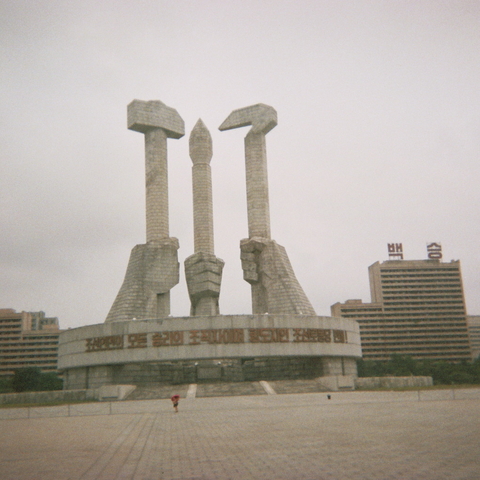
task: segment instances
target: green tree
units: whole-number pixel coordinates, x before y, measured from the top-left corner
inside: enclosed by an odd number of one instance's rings
[[[1,377],[0,380],[0,393],[9,393],[13,392],[12,381],[12,377]]]
[[[12,380],[12,387],[15,392],[22,392],[33,391],[37,390],[40,382],[41,372],[40,368],[36,367],[27,367],[16,370],[14,376]]]
[[[53,371],[48,373],[42,373],[40,377],[39,385],[38,386],[38,390],[43,391],[62,390],[63,386],[63,380],[57,376]]]
[[[358,373],[359,377],[390,376],[407,376],[411,375],[420,376],[431,376],[435,385],[470,384],[480,384],[480,357],[472,362],[463,361],[459,363],[452,363],[444,361],[434,361],[426,359],[418,360],[410,356],[392,355],[388,361],[384,362],[378,362],[360,359],[357,364]]]
[[[395,354],[392,355],[387,363],[387,369],[389,373],[394,376],[405,376],[416,375],[418,368],[416,360],[410,356],[404,356]]]
[[[475,384],[480,384],[480,357],[479,357],[471,363],[468,364],[467,369],[468,373],[472,375],[474,385]]]

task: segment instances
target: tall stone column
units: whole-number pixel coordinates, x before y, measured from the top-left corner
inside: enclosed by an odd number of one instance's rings
[[[189,151],[191,159],[193,163],[192,170],[194,236],[194,249],[195,253],[202,252],[214,255],[213,205],[211,171],[210,163],[213,155],[211,135],[201,119],[199,119],[191,132],[189,140]]]
[[[242,266],[245,280],[252,285],[252,310],[254,314],[274,313],[283,314],[302,314],[315,315],[314,310],[298,282],[284,248],[271,239],[266,148],[265,135],[277,125],[277,113],[271,106],[259,104],[233,111],[218,129],[222,131],[251,125],[252,127],[245,138],[246,182],[249,238],[240,242]]]
[[[146,239],[147,243],[169,237],[169,215],[168,192],[167,134],[166,131],[160,128],[152,128],[145,131],[145,173],[146,201]]]
[[[244,141],[245,147],[247,198],[247,208],[248,220],[249,238],[258,237],[270,239],[271,235],[270,228],[270,219],[267,163],[265,133],[253,133],[251,130],[246,136]]]
[[[161,101],[146,101],[134,100],[128,106],[128,129],[145,134],[146,212],[146,244],[138,245],[132,250],[124,281],[105,322],[141,319],[161,318],[170,315],[170,291],[179,281],[179,267],[177,251],[179,247],[178,239],[169,236],[167,138],[179,139],[184,135],[184,123],[177,111],[167,106]]]
[[[219,299],[221,279],[224,264],[223,260],[217,258],[214,253],[213,208],[211,172],[210,162],[213,154],[211,135],[200,118],[191,133],[189,142],[190,154],[193,163],[192,172],[193,202],[194,232],[194,247],[195,253],[185,260],[185,270],[188,289],[191,302],[191,316],[219,315]]]

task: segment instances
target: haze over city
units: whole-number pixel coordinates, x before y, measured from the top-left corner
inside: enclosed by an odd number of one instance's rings
[[[476,1],[234,1],[94,1],[16,0],[0,5],[1,111],[0,308],[43,312],[59,318],[62,329],[103,322],[123,281],[131,249],[145,240],[145,176],[143,135],[126,129],[126,107],[133,99],[160,100],[177,110],[185,122],[186,135],[181,140],[169,140],[170,235],[180,239],[181,282],[172,291],[172,316],[188,315],[190,306],[183,270],[183,260],[193,253],[192,192],[188,137],[199,117],[210,130],[213,142],[212,172],[216,255],[225,261],[220,302],[221,314],[251,313],[250,287],[242,278],[239,241],[248,236],[243,139],[249,128],[220,132],[218,128],[232,110],[262,102],[278,111],[278,126],[267,135],[267,150],[272,238],[285,247],[298,279],[318,315],[330,315],[330,304],[355,297],[370,301],[367,266],[388,259],[387,243],[402,243],[406,260],[427,258],[426,243],[441,242],[445,261],[461,259],[468,314],[480,314],[480,251],[478,245],[480,230],[480,2]]]

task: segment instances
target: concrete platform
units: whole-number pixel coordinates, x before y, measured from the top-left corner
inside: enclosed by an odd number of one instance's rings
[[[480,389],[471,389],[421,397],[418,392],[332,392],[330,401],[325,393],[207,397],[191,397],[180,400],[180,413],[175,414],[168,399],[101,403],[29,409],[30,418],[17,418],[28,409],[2,409],[2,418],[10,411],[10,419],[0,420],[0,479],[5,480],[91,480],[124,479],[147,480],[212,480],[216,479],[267,480],[420,479],[480,479]]]

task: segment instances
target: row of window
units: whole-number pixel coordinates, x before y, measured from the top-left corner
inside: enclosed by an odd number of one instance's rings
[[[388,347],[388,352],[393,353],[397,353],[401,352],[406,354],[409,352],[435,352],[441,355],[450,355],[456,352],[461,353],[470,354],[470,349],[468,345],[460,345],[453,347],[447,348],[443,346],[439,347],[440,346],[405,346],[396,344],[398,345],[392,345]],[[379,344],[372,343],[370,349],[366,344],[365,348],[368,349],[368,353],[377,352],[382,352],[386,353],[384,348],[378,348]],[[367,353],[365,350],[363,353]]]
[[[45,351],[37,352],[33,351],[27,352],[20,352],[16,351],[10,352],[1,352],[0,354],[0,358],[17,358],[40,357],[46,357],[44,356],[53,357],[57,357],[58,355],[57,351],[53,350],[51,351]]]
[[[0,353],[4,349],[16,350],[20,351],[24,349],[28,350],[32,350],[34,349],[38,350],[53,349],[58,350],[59,346],[57,342],[33,343],[28,344],[21,342],[0,342]]]
[[[430,323],[437,320],[443,324],[447,321],[458,321],[466,324],[465,315],[461,313],[456,314],[450,311],[448,312],[433,312],[431,313],[413,312],[403,315],[401,313],[386,313],[373,316],[368,314],[364,315],[355,314],[351,315],[346,314],[342,314],[341,317],[357,320],[359,322],[373,321],[380,322],[389,322],[393,323],[412,322],[417,323],[423,320]]]
[[[446,283],[454,285],[462,285],[461,277],[452,275],[393,275],[389,276],[381,276],[381,284],[401,282],[410,283]]]
[[[17,360],[5,361],[0,361],[0,369],[5,368],[19,368],[15,366],[34,365],[57,365],[57,362],[55,360],[49,359],[34,360],[30,359],[15,359]]]
[[[57,350],[52,349],[48,350],[47,349],[43,350],[20,350],[22,351],[14,350],[8,351],[3,349],[0,353],[0,358],[5,357],[12,357],[12,355],[16,355],[18,358],[31,356],[34,357],[42,357],[47,356],[51,357],[54,356],[58,356]]]
[[[433,292],[438,292],[440,288],[445,288],[445,291],[462,291],[462,285],[458,282],[453,282],[449,281],[446,285],[438,285],[430,281],[425,283],[421,282],[420,280],[416,281],[412,280],[407,282],[404,286],[398,285],[402,281],[400,280],[393,281],[382,282],[381,286],[384,290],[387,289],[398,291],[402,291],[400,290],[403,289],[408,292],[414,289],[418,290],[420,292],[429,291],[428,288]]]
[[[459,311],[457,312],[444,310],[444,311],[439,310],[435,310],[431,312],[425,312],[423,313],[417,309],[408,313],[409,314],[403,314],[404,309],[398,309],[398,311],[392,311],[394,313],[384,312],[383,316],[401,320],[402,318],[417,317],[434,318],[438,317],[444,319],[445,319],[445,316],[450,317],[461,318],[465,320],[466,315],[464,311]]]
[[[432,335],[437,334],[447,335],[455,333],[461,333],[466,336],[468,333],[467,329],[463,328],[457,328],[453,327],[441,329],[437,328],[431,328],[429,329],[424,327],[417,329],[413,329],[410,327],[407,329],[401,329],[394,326],[389,328],[383,328],[380,326],[376,326],[370,327],[360,326],[360,330],[363,339],[363,334],[383,333],[387,334],[391,333],[411,335],[409,334],[428,334]],[[406,326],[401,326],[404,328]]]
[[[437,360],[444,361],[458,362],[464,360],[469,360],[471,355],[463,354],[435,353],[430,353],[416,352],[411,355],[415,358],[420,359],[428,359],[433,361]],[[388,361],[391,357],[391,355],[385,352],[381,352],[377,354],[365,354],[364,357],[365,359],[375,361]]]
[[[388,270],[382,269],[380,273],[382,278],[387,277],[395,276],[399,276],[399,275],[408,277],[421,276],[434,276],[438,277],[443,276],[454,276],[459,277],[460,275],[459,269],[450,269],[446,270],[442,269],[432,269],[402,269]]]
[[[399,305],[411,305],[416,307],[427,306],[433,306],[438,305],[442,306],[449,305],[457,307],[459,306],[463,307],[463,299],[449,300],[442,301],[437,299],[412,299],[407,302],[403,298],[393,297],[390,301],[384,298],[384,309],[388,304],[388,306]],[[445,298],[444,296],[440,298]]]
[[[359,327],[361,332],[366,331],[392,331],[397,330],[417,332],[419,331],[434,332],[461,331],[466,333],[468,332],[468,328],[464,322],[440,323],[430,323],[426,322],[410,323],[403,322],[399,324],[395,323],[375,322],[359,322]]]
[[[438,316],[444,319],[446,315],[457,318],[463,318],[465,321],[466,314],[462,311],[455,312],[442,310],[435,310],[432,312],[421,313],[420,309],[415,309],[410,313],[402,315],[402,311],[406,309],[391,309],[389,311],[379,312],[375,312],[374,318],[378,318],[382,316],[387,317],[392,317],[396,319],[408,318],[410,316],[424,316],[429,318],[433,317]],[[342,312],[340,316],[347,318],[354,318],[360,315],[356,313],[350,314],[350,310],[346,312]],[[373,315],[368,312],[362,316],[366,317],[373,316]],[[390,311],[393,310],[393,313]]]
[[[409,282],[412,281],[424,281],[429,282],[433,281],[448,282],[453,282],[461,284],[461,278],[459,275],[451,274],[413,274],[409,275],[401,274],[396,275],[381,275],[381,283],[387,283],[391,281],[397,281],[397,280]]]
[[[427,282],[411,281],[404,281],[398,280],[396,281],[391,281],[383,283],[381,287],[383,292],[390,291],[394,292],[403,289],[421,293],[422,289],[443,289],[453,291],[455,291],[461,288],[459,284],[455,283],[455,284],[436,281]]]
[[[362,346],[369,344],[367,340],[375,341],[375,344],[381,343],[383,345],[407,344],[418,342],[433,344],[451,345],[460,343],[464,344],[468,344],[469,342],[468,336],[461,334],[453,334],[448,336],[445,338],[441,338],[441,336],[435,335],[436,336],[416,335],[400,336],[394,335],[362,336]]]
[[[461,293],[451,294],[446,294],[442,291],[435,294],[425,294],[425,292],[420,293],[412,295],[412,292],[405,293],[393,292],[388,292],[388,295],[386,294],[383,295],[383,300],[387,299],[391,300],[398,299],[408,299],[414,301],[422,300],[429,301],[437,299],[446,299],[463,300],[463,296]]]
[[[459,305],[443,305],[445,306],[425,305],[420,304],[415,306],[410,303],[406,303],[399,306],[392,306],[389,304],[384,304],[384,311],[403,310],[407,311],[408,310],[416,310],[414,311],[423,310],[436,310],[440,311],[451,310],[463,310],[463,304]]]
[[[8,370],[26,367],[27,366],[41,366],[42,368],[46,368],[50,367],[54,369],[56,369],[56,364],[48,363],[44,361],[27,361],[23,362],[17,362],[10,364],[5,364],[4,362],[0,363],[0,371],[9,369]]]
[[[440,267],[436,267],[432,266],[421,268],[403,268],[403,267],[391,269],[387,268],[381,268],[381,272],[389,273],[402,272],[416,272],[421,271],[436,272],[440,272],[442,273],[448,271],[452,271],[459,272],[458,266],[452,266],[447,265]]]
[[[344,318],[350,318],[357,321],[361,325],[382,325],[389,326],[399,325],[403,328],[407,323],[417,327],[423,325],[430,327],[437,325],[440,327],[451,325],[462,325],[466,330],[467,326],[467,323],[464,315],[451,316],[433,315],[417,315],[410,314],[398,317],[394,315],[370,318],[360,318],[348,316]]]

